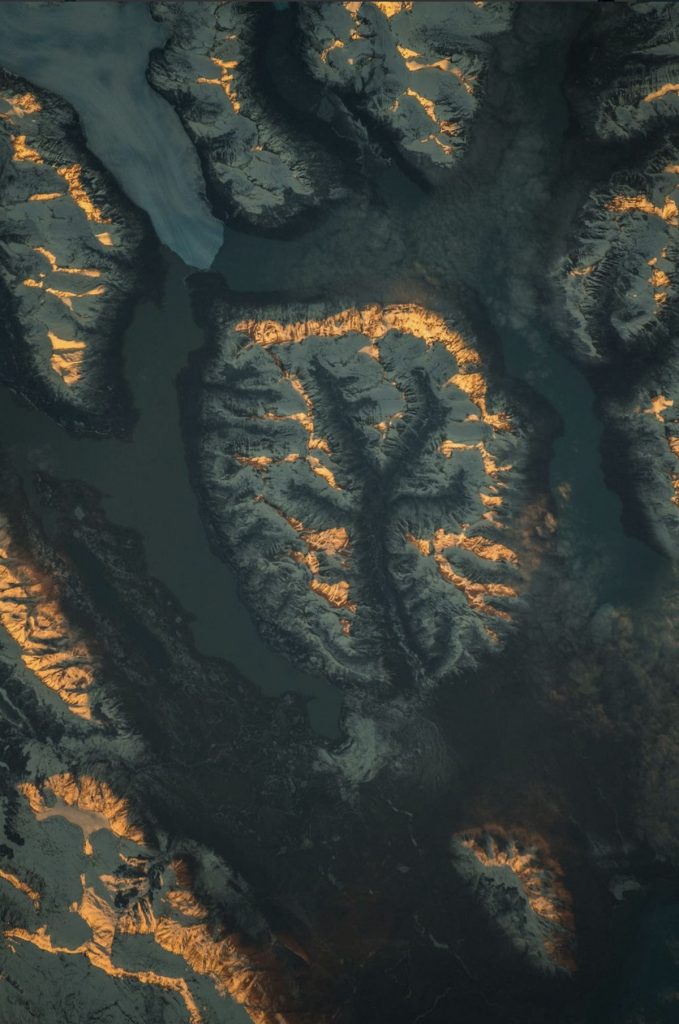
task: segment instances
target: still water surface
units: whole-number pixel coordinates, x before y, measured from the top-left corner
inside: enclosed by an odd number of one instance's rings
[[[190,270],[171,254],[166,254],[168,273],[161,307],[147,301],[139,306],[125,337],[126,370],[139,416],[131,441],[76,439],[45,414],[16,400],[7,389],[0,390],[0,436],[16,468],[25,475],[35,466],[62,478],[83,481],[102,494],[105,512],[112,523],[134,529],[143,537],[149,573],[169,587],[192,618],[194,639],[200,652],[230,661],[269,695],[295,690],[311,698],[308,708],[311,723],[320,734],[336,735],[342,697],[326,680],[302,673],[263,642],[239,596],[235,575],[209,548],[186,467],[175,379],[187,363],[188,354],[202,344],[202,334],[192,319],[184,278]]]
[[[329,682],[302,674],[264,644],[239,597],[235,576],[209,549],[187,472],[180,426],[175,379],[203,338],[192,318],[183,279],[190,270],[175,254],[164,252],[169,270],[161,307],[149,302],[140,304],[125,337],[126,374],[140,415],[131,441],[75,440],[41,412],[20,404],[6,391],[0,395],[0,436],[19,468],[41,467],[64,479],[82,480],[100,492],[111,522],[135,529],[143,537],[149,572],[169,587],[192,618],[195,641],[200,652],[230,660],[268,694],[294,690],[313,697],[309,706],[312,725],[325,734],[336,734],[341,699]],[[107,149],[101,153],[131,195],[150,211],[161,239],[188,254],[192,266],[204,266],[218,236],[195,195],[191,158],[182,156],[189,145],[171,108],[152,91],[141,74],[143,52],[160,42],[159,29],[130,5],[103,4],[96,19],[78,4],[78,81],[73,80],[65,48],[68,12],[59,5],[59,32],[50,36],[51,56],[47,46],[43,14],[36,19],[19,4],[5,4],[1,17],[0,57],[14,70],[62,92],[75,103],[85,122],[90,143],[96,148],[96,103],[104,103],[114,71],[136,92],[129,118],[149,119],[165,135],[172,159],[165,161],[155,150],[155,137],[142,137],[137,156],[131,156],[123,118],[108,109],[102,138],[108,134]],[[601,425],[593,410],[593,394],[584,376],[557,351],[547,322],[536,326],[542,344],[528,346],[520,332],[503,327],[499,332],[508,373],[527,381],[552,403],[562,418],[564,432],[556,444],[551,468],[553,484],[568,483],[572,497],[560,504],[559,523],[574,545],[573,576],[582,562],[604,550],[610,570],[603,576],[598,601],[635,601],[664,571],[664,561],[646,546],[622,533],[619,500],[605,485],[599,455]],[[328,265],[344,266],[352,254],[328,249],[327,239],[336,237],[325,222],[298,239],[267,239],[227,229],[214,265],[237,291],[296,291],[309,271],[303,255],[313,248]],[[556,160],[567,117],[558,77],[531,66],[525,73],[544,82],[540,102],[528,107],[525,134],[538,133]],[[396,225],[408,229],[418,203],[430,201],[393,164],[375,185]],[[79,54],[84,40],[100,31],[101,16],[118,28],[104,54],[92,62]],[[127,18],[140,20],[134,32],[139,44],[123,66],[116,63]],[[499,276],[485,283],[497,305],[511,301]],[[519,160],[502,168],[508,189],[525,171]],[[152,158],[155,176],[145,181],[145,160]],[[496,226],[480,217],[477,224],[491,236]],[[166,163],[178,169],[168,179]],[[39,40],[36,24],[44,26]]]

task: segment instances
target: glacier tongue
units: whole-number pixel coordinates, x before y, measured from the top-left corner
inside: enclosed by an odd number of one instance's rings
[[[209,211],[197,155],[172,108],[148,85],[145,76],[149,52],[164,43],[165,31],[151,19],[146,4],[98,3],[94,5],[30,4],[9,2],[2,5],[0,17],[0,65],[67,99],[78,111],[89,146],[114,175],[127,195],[148,213],[160,240],[192,267],[207,269],[222,245],[223,226]]]

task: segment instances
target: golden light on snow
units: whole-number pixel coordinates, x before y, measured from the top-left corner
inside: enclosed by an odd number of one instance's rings
[[[48,329],[47,333],[52,347],[51,366],[55,373],[59,375],[67,386],[73,385],[81,379],[82,367],[86,346],[85,342],[72,339],[63,339]]]
[[[39,910],[41,901],[40,893],[23,880],[15,873],[0,867],[0,878],[9,883],[15,890],[24,894],[29,898],[35,910]]]
[[[69,906],[54,907],[54,891],[38,892],[17,874],[3,868],[0,878],[29,899],[36,910],[48,906],[43,920],[30,925],[5,927],[3,935],[7,949],[14,952],[21,942],[61,958],[85,958],[92,967],[115,979],[125,979],[175,994],[183,1005],[188,1024],[205,1024],[201,994],[192,975],[202,975],[213,983],[217,995],[229,996],[244,1007],[255,1024],[267,1024],[272,1020],[270,1006],[280,992],[271,993],[271,985],[283,986],[273,944],[257,945],[238,932],[215,932],[208,911],[195,894],[191,868],[182,855],[167,855],[167,837],[161,837],[160,849],[153,846],[132,813],[130,804],[105,782],[91,775],[62,772],[50,775],[39,782],[22,782],[17,788],[22,797],[22,813],[32,816],[33,830],[27,831],[30,843],[50,819],[61,818],[82,831],[82,856],[72,859],[72,832],[54,831],[46,847],[53,859],[61,858],[61,873],[75,893]],[[87,924],[88,937],[76,944],[59,943],[52,932],[52,914],[62,915],[67,912]],[[136,968],[128,964],[123,951],[127,936],[144,936],[146,948],[143,965]],[[308,962],[308,954],[292,936],[278,935],[274,937]],[[143,870],[153,862],[160,870],[152,877]],[[142,867],[130,883],[129,866]],[[107,838],[105,847],[96,847],[98,834]]]
[[[82,210],[89,221],[101,224],[108,224],[112,223],[111,219],[106,217],[101,210],[92,200],[82,182],[82,168],[78,163],[67,165],[56,168],[57,172],[67,183],[69,194],[78,207]]]
[[[28,196],[28,201],[52,201],[64,197],[65,193],[61,192],[48,192],[44,193],[34,193]]]
[[[198,84],[205,84],[216,85],[220,87],[228,99],[234,113],[239,113],[241,108],[241,104],[238,96],[233,72],[238,66],[239,60],[231,60],[225,61],[215,56],[211,56],[212,63],[220,70],[221,74],[216,78],[210,78],[203,76],[197,78]]]
[[[396,15],[405,12],[411,12],[413,5],[413,0],[404,0],[404,2],[380,2],[380,0],[375,0],[374,6],[379,9],[386,18],[390,19]],[[347,8],[360,6],[360,5],[346,3]]]
[[[97,278],[101,276],[101,271],[97,269],[76,267],[67,267],[59,265],[55,256],[48,250],[44,247],[35,247],[35,252],[41,255],[48,261],[51,271],[55,273],[73,274],[83,276]]]
[[[533,934],[542,947],[538,952],[543,954],[548,962],[571,973],[577,968],[574,957],[575,929],[572,900],[564,881],[563,869],[542,837],[519,828],[510,830],[498,825],[488,825],[481,828],[473,829],[454,837],[456,844],[478,861],[479,865],[488,870],[487,885],[492,886],[493,874],[502,885],[502,872],[512,875],[525,898],[528,912],[537,926]]]
[[[319,55],[322,62],[327,63],[329,53],[336,49],[340,49],[344,47],[344,43],[341,39],[336,39],[325,48],[325,49],[321,51]]]
[[[4,102],[8,105],[9,110],[0,113],[0,120],[11,120],[14,118],[20,118],[24,116],[41,112],[42,108],[36,97],[31,92],[26,92],[21,94],[11,95],[5,94],[2,98]]]
[[[651,398],[649,407],[641,411],[645,414],[649,414],[654,415],[659,422],[664,422],[664,415],[665,410],[673,406],[674,401],[660,394]]]
[[[319,579],[315,578],[310,581],[309,587],[316,593],[320,595],[334,607],[339,608],[344,608],[352,612],[357,611],[357,605],[349,599],[350,595],[350,585],[347,581],[343,580],[333,583],[329,583]]]
[[[679,209],[673,197],[666,196],[663,206],[656,205],[646,197],[641,195],[631,196],[620,195],[612,198],[606,205],[606,209],[612,212],[630,212],[639,211],[651,216],[656,216],[672,226],[679,226]]]
[[[44,161],[39,152],[27,144],[27,136],[23,134],[11,135],[12,155],[13,161],[23,161],[30,162],[43,165]]]
[[[649,93],[643,98],[643,102],[650,103],[663,98],[669,94],[675,93],[679,93],[679,84],[667,82],[659,88]]]
[[[449,534],[439,529],[432,538],[419,538],[409,533],[405,533],[405,539],[416,548],[423,557],[432,557],[442,578],[457,588],[464,596],[470,606],[478,613],[508,620],[512,617],[504,608],[497,608],[493,603],[494,598],[516,598],[519,594],[514,587],[501,583],[471,579],[453,565],[454,558],[447,552],[456,547],[469,550],[482,559],[506,562],[517,565],[517,555],[507,547],[492,542],[481,536],[469,537],[463,534]]]
[[[342,491],[343,483],[336,471],[327,440],[317,436],[314,404],[300,376],[286,367],[278,347],[304,344],[308,339],[341,338],[352,335],[369,340],[357,349],[358,358],[368,357],[382,366],[380,344],[389,332],[408,335],[423,341],[426,347],[441,346],[456,360],[458,371],[442,386],[457,388],[479,411],[466,417],[490,428],[493,434],[511,431],[511,422],[506,413],[490,411],[486,381],[477,351],[439,315],[416,304],[397,304],[384,307],[375,304],[343,309],[331,315],[288,321],[248,318],[237,321],[232,329],[248,339],[240,351],[246,351],[251,345],[267,349],[281,376],[301,400],[303,411],[284,412],[269,410],[255,414],[257,419],[298,422],[306,432],[307,450],[274,455],[242,450],[232,456],[241,467],[266,475],[286,461],[303,461],[331,490]],[[431,538],[407,537],[424,556],[433,558],[441,577],[463,593],[468,604],[480,614],[509,620],[510,614],[496,602],[518,596],[515,586],[483,577],[483,565],[495,562],[516,568],[518,561],[516,553],[507,545],[483,533],[504,527],[496,517],[503,500],[499,492],[512,466],[500,463],[486,441],[464,442],[444,438],[438,448],[445,458],[455,458],[458,452],[478,453],[487,482],[478,495],[481,509],[475,529],[437,530]],[[276,504],[259,492],[254,500],[263,501],[285,519],[298,536],[298,546],[288,551],[291,558],[309,572],[308,587],[333,607],[354,613],[357,607],[349,581],[339,570],[348,563],[348,532],[339,526],[321,532],[310,531],[303,522],[279,509]],[[471,576],[454,562],[453,548],[478,559],[479,567]],[[383,437],[391,426],[408,414],[400,409],[372,426]],[[321,557],[341,558],[341,564],[324,563]],[[350,618],[341,623],[345,636],[349,633]]]
[[[82,718],[90,720],[92,716],[88,691],[92,685],[96,669],[96,660],[84,636],[68,620],[62,610],[53,584],[39,573],[17,548],[13,540],[7,519],[0,516],[0,623],[18,646],[22,662],[38,680],[61,698],[70,711]]]

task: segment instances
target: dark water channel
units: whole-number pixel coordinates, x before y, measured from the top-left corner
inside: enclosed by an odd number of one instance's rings
[[[175,382],[190,353],[202,345],[202,335],[192,319],[184,279],[189,270],[178,257],[163,251],[169,270],[161,305],[141,303],[125,336],[126,373],[140,417],[130,441],[74,439],[43,413],[15,399],[7,390],[0,390],[0,443],[26,478],[34,468],[86,483],[100,492],[110,522],[136,530],[143,539],[149,572],[170,589],[193,619],[192,628],[200,652],[228,660],[269,695],[292,691],[309,695],[309,719],[319,734],[337,735],[341,696],[326,680],[301,673],[264,643],[240,599],[234,573],[210,551],[187,472]],[[584,375],[560,353],[546,312],[536,308],[529,340],[522,328],[496,323],[507,373],[528,383],[557,410],[564,428],[554,447],[550,477],[557,494],[559,529],[574,555],[568,569],[574,576],[593,558],[606,561],[597,596],[599,603],[639,603],[667,571],[667,563],[647,546],[624,533],[620,521],[621,501],[605,484],[600,459],[601,424],[594,409],[594,395]],[[324,238],[333,237],[326,221],[299,238],[273,240],[226,228],[224,245],[213,266],[237,292],[295,291],[309,269],[308,250],[317,249],[320,258],[341,263],[351,258],[348,251],[324,249]],[[559,160],[559,147],[569,119],[558,73],[549,68],[558,47],[545,47],[542,66],[533,63],[519,87],[536,96],[534,120],[524,126],[525,132],[538,132],[553,164]],[[662,985],[674,983],[675,965],[633,950],[628,989],[621,1006],[609,990],[593,1002],[588,1024],[602,1024],[617,1018],[611,1007],[625,1009]],[[397,229],[417,217],[416,206],[431,201],[392,164],[376,185]],[[646,948],[657,951],[679,928],[677,904],[648,913],[644,923]],[[490,307],[497,309],[511,302],[511,290],[497,269],[484,283]],[[518,159],[514,167],[505,162],[507,193],[521,187],[522,168]],[[376,300],[383,282],[375,268]],[[498,266],[504,271],[511,258]]]
[[[302,674],[264,644],[240,600],[234,575],[209,549],[187,473],[180,427],[175,379],[203,338],[192,319],[183,279],[190,270],[175,255],[163,251],[170,268],[161,305],[142,303],[125,337],[126,372],[140,416],[131,441],[74,440],[45,414],[17,402],[6,391],[0,399],[0,436],[18,468],[27,473],[35,465],[66,479],[82,480],[101,493],[110,521],[136,530],[143,536],[150,573],[169,587],[192,618],[194,636],[200,652],[230,660],[268,694],[294,690],[311,696],[310,718],[320,733],[335,734],[341,701],[337,691],[325,681]],[[602,584],[600,601],[631,600],[640,594],[640,581],[655,580],[663,561],[645,545],[625,535],[620,525],[620,501],[605,485],[599,460],[600,423],[594,412],[592,391],[582,374],[557,351],[548,326],[537,314],[533,334],[541,337],[541,345],[527,344],[521,331],[502,327],[499,332],[508,373],[528,382],[555,406],[563,422],[563,433],[556,445],[552,467],[553,484],[567,483],[571,496],[560,504],[559,522],[572,541],[576,558],[604,550],[613,569]],[[226,228],[224,244],[213,265],[236,291],[295,291],[309,271],[308,251],[318,250],[318,258],[344,266],[352,255],[340,248],[342,235],[327,228],[347,215],[340,209],[299,238],[273,240]],[[539,79],[540,93],[522,131],[540,133],[545,147],[556,160],[567,117],[558,75],[546,68],[555,55],[545,46],[545,68],[531,64],[520,87],[529,92]],[[397,232],[410,230],[419,204],[436,203],[392,164],[374,185]],[[512,301],[506,283],[499,275],[485,283],[492,306]],[[515,188],[512,175],[521,174],[520,160],[505,162],[500,190]],[[375,267],[376,289],[385,285]],[[335,248],[326,246],[327,238],[339,239]]]
[[[342,698],[328,682],[296,670],[285,657],[271,650],[261,639],[245,606],[241,603],[234,574],[209,548],[185,463],[175,379],[186,364],[188,353],[202,345],[202,335],[192,319],[184,278],[190,271],[175,255],[165,254],[169,270],[160,307],[147,301],[139,306],[125,337],[126,372],[139,416],[131,441],[75,439],[47,415],[17,400],[5,389],[0,392],[0,438],[16,468],[25,476],[35,467],[65,479],[81,480],[101,493],[105,510],[111,523],[135,529],[143,538],[149,573],[168,587],[193,619],[193,632],[199,652],[228,660],[269,695],[295,690],[310,697],[309,712],[312,725],[321,733],[335,736]]]

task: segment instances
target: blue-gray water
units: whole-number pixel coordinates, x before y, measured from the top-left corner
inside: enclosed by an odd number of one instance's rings
[[[169,587],[193,618],[193,631],[199,650],[232,661],[268,694],[292,689],[313,695],[309,713],[317,730],[333,734],[340,705],[337,693],[324,680],[305,677],[263,643],[239,597],[233,574],[209,550],[186,471],[174,379],[202,338],[191,318],[181,278],[187,269],[173,259],[162,309],[148,303],[141,305],[125,338],[126,372],[141,416],[130,442],[74,440],[47,416],[14,401],[6,391],[0,394],[0,442],[26,472],[34,464],[67,479],[83,480],[100,490],[110,521],[136,529],[143,539],[150,572]],[[150,21],[145,5],[103,4],[56,7],[46,16],[36,5],[4,4],[0,9],[0,63],[71,100],[81,114],[91,147],[112,170],[128,194],[149,212],[161,240],[193,266],[208,266],[221,242],[222,230],[203,202],[195,157],[172,109],[150,90],[143,76],[149,47],[162,43],[162,31]],[[601,580],[599,602],[639,600],[641,584],[659,578],[665,563],[645,545],[625,535],[620,525],[620,501],[605,485],[599,455],[601,424],[594,412],[592,391],[583,375],[556,350],[548,322],[536,329],[541,344],[528,346],[522,333],[505,327],[499,333],[508,372],[530,383],[560,414],[564,427],[551,464],[552,483],[570,485],[570,499],[558,498],[560,530],[570,538],[574,558],[570,570],[576,577],[579,563],[604,552],[613,570]],[[648,910],[638,942],[629,952],[627,992],[606,991],[592,1001],[587,1024],[612,1024],[638,1008],[641,1015],[660,988],[678,988],[676,962],[669,947],[679,932],[676,904]],[[216,264],[235,289],[262,291],[297,287],[308,247],[323,253],[324,227],[317,234],[292,241],[272,241],[229,230]],[[392,209],[410,210],[413,188],[393,168],[385,177],[383,195]],[[489,295],[502,303],[502,281],[485,281]],[[326,260],[349,259],[351,254],[327,250]],[[551,130],[561,130],[556,116]]]
[[[6,389],[0,389],[0,443],[24,477],[37,467],[64,479],[82,480],[102,494],[105,512],[113,524],[133,528],[142,535],[149,573],[169,587],[193,619],[193,632],[199,652],[230,661],[268,695],[294,691],[312,698],[308,706],[311,724],[323,735],[336,735],[341,701],[339,693],[324,680],[299,671],[262,641],[248,612],[240,600],[236,580],[229,568],[210,551],[188,475],[181,432],[175,378],[187,363],[188,353],[202,345],[202,334],[193,321],[183,280],[189,269],[167,253],[169,271],[160,308],[149,301],[140,305],[125,337],[126,372],[139,415],[131,441],[74,439],[45,414],[15,400]]]
[[[141,415],[131,442],[73,440],[45,416],[2,399],[0,431],[19,464],[38,463],[61,476],[84,480],[102,492],[111,521],[137,529],[144,539],[150,572],[170,587],[186,610],[194,616],[194,634],[200,651],[228,658],[269,693],[295,689],[318,695],[310,709],[317,727],[333,733],[340,701],[329,684],[303,676],[262,643],[239,599],[233,575],[208,549],[185,467],[174,379],[202,339],[190,316],[182,276],[186,269],[172,259],[173,268],[161,310],[150,304],[140,306],[125,340],[127,374]],[[224,231],[201,200],[197,160],[173,110],[150,88],[144,76],[149,49],[162,43],[164,31],[151,20],[146,5],[90,4],[54,5],[6,3],[0,10],[0,64],[66,96],[80,113],[91,144],[131,196],[148,209],[160,237],[192,266],[204,266],[212,259]],[[553,404],[563,418],[564,432],[555,449],[551,478],[571,485],[572,497],[561,506],[559,520],[586,558],[588,549],[604,547],[616,566],[602,586],[601,601],[633,598],[640,580],[653,578],[659,568],[658,556],[622,532],[619,501],[605,485],[599,462],[600,424],[592,409],[592,392],[582,374],[556,352],[546,324],[540,348],[527,346],[520,332],[500,331],[508,372],[527,380]],[[237,291],[296,290],[309,274],[309,251],[328,264],[344,268],[353,258],[341,231],[323,224],[296,240],[270,240],[227,229],[215,265]],[[392,165],[375,184],[396,222],[406,230],[416,204],[424,199],[419,189]],[[555,92],[543,133],[559,134],[564,124],[563,104]],[[490,297],[503,302],[501,280],[486,285]],[[341,227],[343,210],[332,212],[329,223]]]
[[[62,96],[77,109],[90,148],[112,172],[129,198],[149,214],[158,238],[189,265],[201,269],[209,267],[222,243],[223,224],[213,217],[206,200],[203,179],[197,155],[172,107],[147,84],[145,73],[150,51],[165,44],[166,30],[151,19],[147,3],[86,2],[49,4],[4,1],[0,6],[0,66]]]
[[[544,325],[547,344],[537,348],[527,347],[524,337],[508,329],[503,336],[503,353],[508,371],[514,376],[528,381],[559,412],[563,425],[563,434],[556,440],[550,467],[550,477],[557,505],[559,529],[570,546],[575,563],[570,567],[574,574],[591,562],[603,558],[606,566],[599,583],[598,598],[600,603],[640,603],[648,596],[648,589],[661,581],[671,571],[668,560],[641,541],[624,533],[621,521],[622,500],[605,484],[600,448],[602,425],[595,412],[593,392],[585,377],[568,359],[559,353],[549,335],[549,327]],[[563,493],[558,490],[565,485]]]

